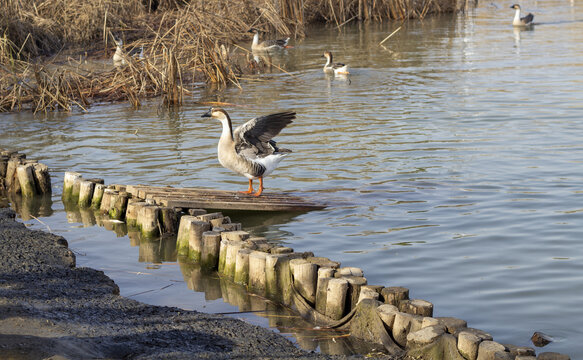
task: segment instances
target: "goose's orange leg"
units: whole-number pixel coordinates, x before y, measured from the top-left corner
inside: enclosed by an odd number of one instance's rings
[[[252,179],[249,179],[249,187],[247,191],[240,191],[240,193],[249,194],[253,193],[254,190],[252,186]]]
[[[259,187],[258,191],[253,194],[255,196],[260,196],[264,188],[263,185],[263,177],[259,177],[260,184]]]

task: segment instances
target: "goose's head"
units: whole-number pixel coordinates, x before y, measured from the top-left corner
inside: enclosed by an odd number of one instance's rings
[[[516,4],[514,4],[509,8],[513,9],[520,10],[520,5]]]
[[[115,42],[118,47],[122,47],[123,45],[123,40],[119,39],[114,39]]]
[[[201,116],[202,117],[208,117],[219,120],[219,121],[224,122],[222,121],[227,121],[230,119],[228,114],[224,109],[220,108],[215,108],[211,107],[206,113]]]
[[[250,33],[254,33],[253,34],[259,33],[259,30],[255,28],[251,28],[246,32]]]
[[[332,58],[332,55],[330,51],[327,51],[321,56],[329,60],[330,59]]]

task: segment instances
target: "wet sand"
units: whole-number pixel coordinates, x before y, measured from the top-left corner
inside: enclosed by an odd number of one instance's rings
[[[15,214],[13,210],[5,208],[0,210],[0,354],[2,359],[175,359],[246,359],[250,358],[305,359],[327,359],[335,357],[300,350],[285,338],[266,329],[224,316],[183,310],[178,308],[148,305],[119,296],[119,287],[101,271],[75,267],[75,257],[64,238],[41,231],[28,229],[21,223],[14,220]]]

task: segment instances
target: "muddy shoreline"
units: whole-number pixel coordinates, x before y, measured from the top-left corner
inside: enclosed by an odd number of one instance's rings
[[[224,316],[183,310],[178,308],[148,305],[119,296],[119,287],[101,271],[75,267],[75,255],[68,249],[67,242],[63,237],[27,228],[22,223],[15,221],[15,212],[4,207],[0,212],[0,343],[1,358],[20,359],[81,359],[85,358],[116,359],[225,359],[238,358],[317,359],[346,358],[306,352],[297,348],[285,338],[266,329]]]

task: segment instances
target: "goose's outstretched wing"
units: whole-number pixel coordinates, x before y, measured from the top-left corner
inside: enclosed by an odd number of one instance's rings
[[[524,24],[528,24],[533,22],[534,16],[532,13],[529,13],[529,14],[522,18],[521,17],[521,22],[522,20]]]
[[[265,156],[271,154],[277,150],[275,143],[272,138],[279,134],[281,130],[291,123],[296,116],[296,112],[288,111],[268,115],[255,118],[236,128],[233,132],[233,136],[235,143],[235,148],[238,153],[250,158]]]

